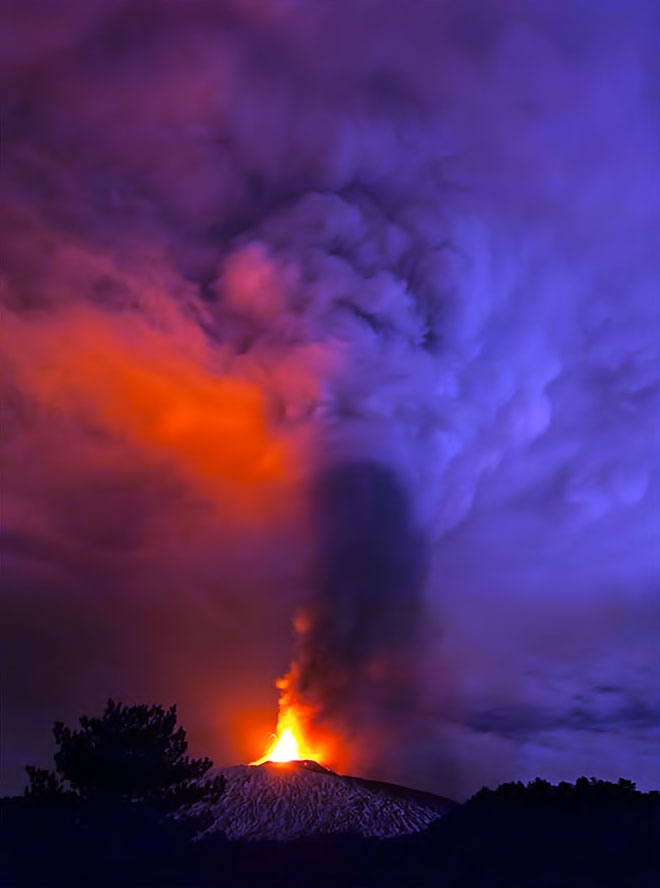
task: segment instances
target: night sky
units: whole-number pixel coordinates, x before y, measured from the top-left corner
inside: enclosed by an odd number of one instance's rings
[[[124,702],[176,702],[194,752],[228,765],[259,757],[277,716],[275,681],[297,657],[300,694],[342,742],[341,768],[464,798],[482,785],[520,779],[626,778],[657,789],[660,654],[658,409],[660,272],[657,1],[639,0],[0,0],[0,99],[2,103],[1,300],[2,513],[1,520],[2,791],[20,791],[25,763],[49,764],[52,721],[100,710],[109,695]]]

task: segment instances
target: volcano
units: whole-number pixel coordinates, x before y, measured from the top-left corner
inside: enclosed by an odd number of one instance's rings
[[[386,838],[409,834],[425,829],[429,824],[449,811],[456,803],[443,797],[393,784],[337,774],[313,761],[292,761],[284,763],[267,762],[259,765],[240,765],[217,770],[226,778],[226,789],[216,802],[198,803],[189,809],[189,814],[203,816],[206,822],[211,821],[201,835],[222,831],[229,839],[285,841],[331,833],[353,834],[363,837]]]

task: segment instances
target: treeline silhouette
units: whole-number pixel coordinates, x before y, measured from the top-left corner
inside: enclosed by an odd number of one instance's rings
[[[53,731],[56,746],[54,771],[31,766],[26,767],[29,783],[25,793],[28,798],[45,800],[63,797],[110,802],[120,800],[157,806],[164,810],[199,801],[210,795],[217,796],[224,787],[224,780],[219,776],[208,780],[205,776],[213,765],[209,758],[192,759],[186,755],[188,745],[185,730],[177,725],[176,705],[166,709],[159,705],[142,705],[126,706],[109,699],[101,717],[81,716],[79,729],[71,729],[56,721]]]
[[[641,793],[630,780],[614,783],[584,778],[555,786],[543,780],[505,784],[494,790],[484,789],[419,834],[383,841],[336,835],[285,843],[230,842],[217,833],[196,841],[205,819],[174,820],[171,813],[182,803],[219,797],[225,785],[221,777],[209,778],[210,759],[188,759],[185,731],[176,726],[176,709],[157,706],[126,707],[110,701],[99,718],[82,717],[77,731],[55,724],[55,770],[28,768],[29,784],[24,797],[0,799],[0,884],[4,888],[98,886],[207,888],[260,886],[298,888],[521,888],[651,888],[659,883],[660,796],[657,792]]]

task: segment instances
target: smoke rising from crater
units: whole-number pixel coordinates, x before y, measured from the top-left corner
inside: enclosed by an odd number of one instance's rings
[[[311,725],[331,730],[339,745],[358,750],[368,744],[371,768],[377,767],[381,744],[370,739],[371,732],[380,733],[390,748],[397,746],[398,720],[416,709],[418,654],[415,648],[421,641],[422,594],[427,565],[427,551],[421,531],[413,525],[408,493],[390,467],[365,460],[332,466],[315,479],[312,490],[315,554],[312,559],[310,598],[296,622],[298,633],[293,669],[287,689],[311,715]],[[352,761],[359,761],[359,752],[351,756]]]
[[[4,111],[2,234],[4,639],[10,777],[42,753],[50,723],[115,697],[176,699],[195,743],[219,761],[254,758],[274,704],[271,684],[290,658],[290,621],[301,610],[310,628],[300,641],[306,688],[325,717],[382,737],[368,762],[357,739],[351,752],[361,769],[460,795],[488,782],[521,777],[628,776],[647,784],[655,779],[657,695],[658,318],[657,81],[657,4],[476,3],[379,0],[321,2],[78,0],[5,2],[12,30],[3,44],[0,90]]]

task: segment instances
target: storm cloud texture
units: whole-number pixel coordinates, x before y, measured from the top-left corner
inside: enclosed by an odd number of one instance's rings
[[[276,714],[275,680],[298,649],[301,691],[345,738],[343,768],[460,796],[509,779],[631,778],[644,789],[657,784],[659,674],[658,387],[659,372],[658,5],[654,0],[492,0],[1,0],[0,93],[2,104],[2,594],[1,601],[3,790],[20,788],[23,764],[48,762],[51,723],[100,708],[105,700],[177,702],[194,749],[227,764],[260,756]]]

